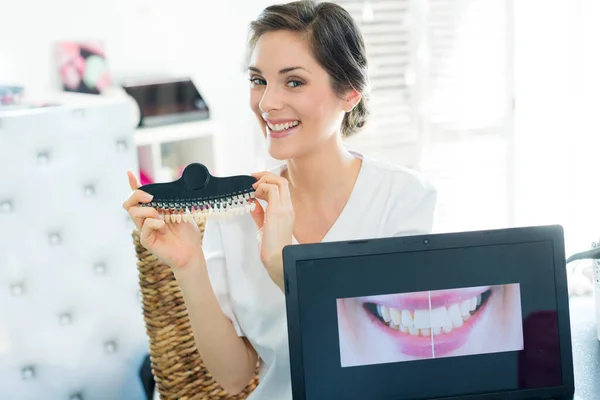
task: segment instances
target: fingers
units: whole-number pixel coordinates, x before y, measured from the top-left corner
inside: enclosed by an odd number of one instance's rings
[[[128,179],[130,187],[132,190],[136,190],[137,189],[141,186],[134,174],[130,171],[127,171]]]
[[[271,206],[277,207],[281,206],[281,203],[279,187],[275,184],[271,184],[262,182],[257,185],[257,187],[254,194],[255,198],[267,201],[270,207]]]
[[[254,189],[257,190],[264,184],[269,184],[278,186],[278,197],[282,204],[291,205],[291,198],[289,188],[289,184],[288,180],[278,175],[276,175],[270,172],[258,172],[260,173],[251,174],[259,180],[253,184]]]
[[[137,189],[141,186],[134,174],[130,171],[127,171],[128,179],[130,187],[133,191],[130,195],[122,204],[123,208],[128,211],[132,207],[137,205],[140,203],[147,203],[152,200],[153,196],[145,192]]]
[[[130,207],[128,211],[131,218],[135,224],[138,229],[142,229],[142,226],[146,219],[155,219],[160,220],[164,219],[156,209],[150,207],[146,207],[134,206],[135,207]]]
[[[143,223],[141,230],[140,237],[140,241],[144,246],[148,245],[152,245],[152,244],[156,239],[152,237],[154,236],[165,226],[165,222],[163,220],[152,218],[146,218]]]
[[[251,215],[256,225],[259,230],[263,228],[264,222],[264,210],[261,204],[256,200],[254,200],[255,207],[253,211],[252,210]]]
[[[251,173],[250,175],[254,177],[259,180],[264,176],[271,173],[268,171],[260,171],[262,172]]]
[[[152,200],[153,196],[143,191],[139,190],[134,190],[126,200],[122,203],[123,208],[128,211],[131,207],[136,206],[140,203],[147,203]]]

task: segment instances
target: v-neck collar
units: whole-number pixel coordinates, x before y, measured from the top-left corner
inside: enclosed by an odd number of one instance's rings
[[[329,241],[331,236],[335,234],[337,227],[341,224],[348,213],[354,208],[353,204],[356,202],[362,187],[365,173],[365,168],[367,168],[368,161],[362,153],[351,151],[352,154],[361,159],[361,165],[353,187],[349,197],[341,212],[319,243],[321,243]],[[292,233],[292,244],[295,245],[300,244]],[[285,165],[279,166],[279,175],[284,171]]]

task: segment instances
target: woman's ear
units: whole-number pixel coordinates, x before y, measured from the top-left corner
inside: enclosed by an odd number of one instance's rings
[[[361,99],[362,95],[360,93],[353,89],[346,95],[344,104],[344,108],[343,108],[345,112],[349,112],[358,104]]]

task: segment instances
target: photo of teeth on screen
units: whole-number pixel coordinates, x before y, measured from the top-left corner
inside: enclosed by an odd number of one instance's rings
[[[341,363],[344,367],[492,353],[523,350],[523,335],[520,290],[519,284],[472,287],[336,299]]]

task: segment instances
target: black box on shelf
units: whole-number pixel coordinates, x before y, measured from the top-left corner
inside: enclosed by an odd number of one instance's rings
[[[135,82],[129,82],[122,84],[123,90],[133,98],[139,107],[140,115],[138,127],[151,127],[209,119],[210,113],[208,106],[191,78],[183,78],[155,79]]]

